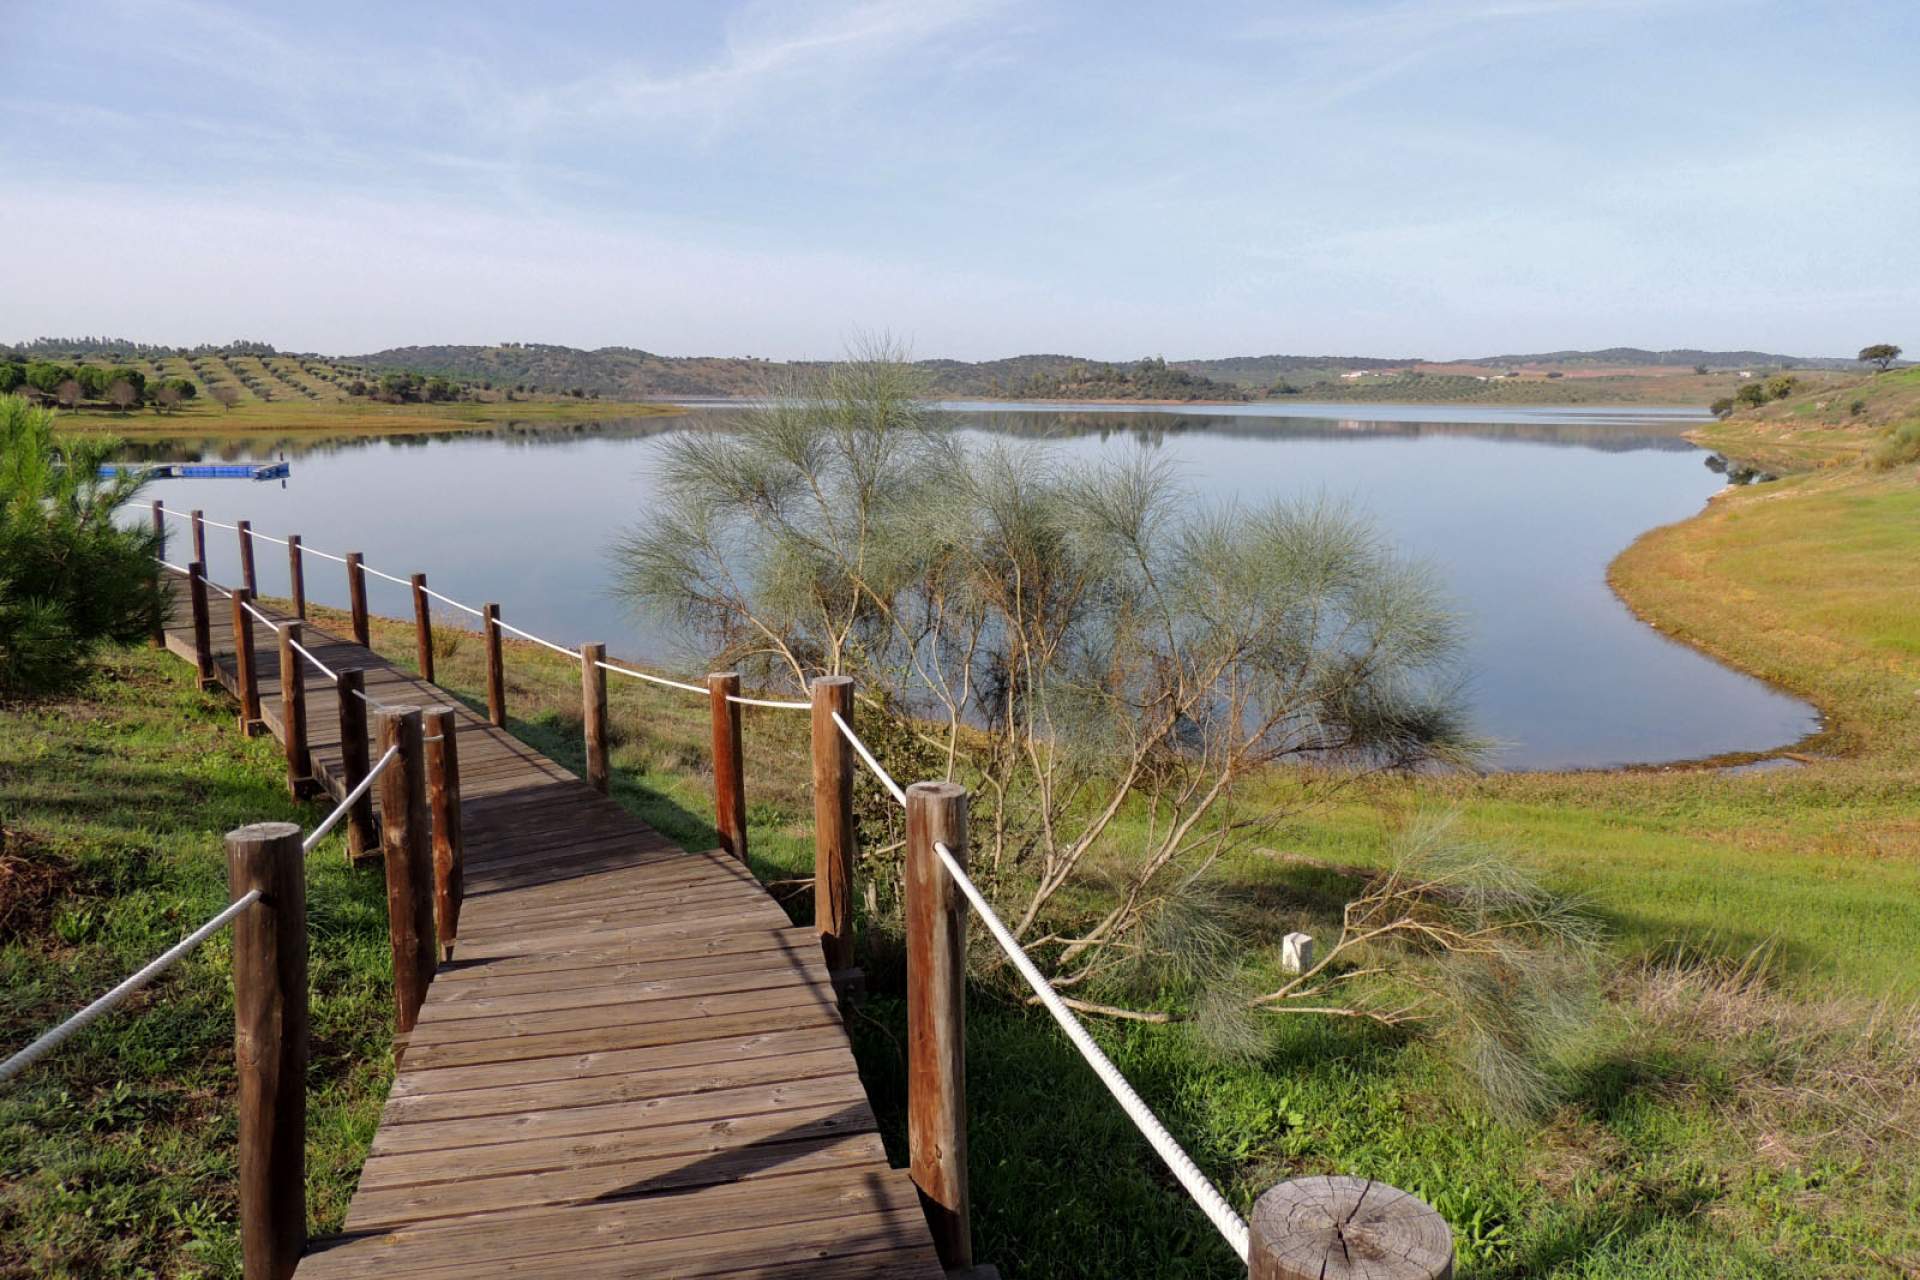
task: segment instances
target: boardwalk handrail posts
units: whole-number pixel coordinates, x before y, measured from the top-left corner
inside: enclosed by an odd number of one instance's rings
[[[303,629],[299,621],[287,621],[278,630],[281,713],[288,786],[295,797],[305,796],[314,790],[311,757],[309,748],[306,697],[306,672],[296,647],[301,641]]]
[[[290,597],[295,617],[303,622],[308,618],[304,585],[304,561],[301,536],[297,534],[289,534],[287,540],[289,563]]]
[[[418,707],[396,707],[379,709],[379,746],[382,754],[396,746],[400,749],[392,765],[380,776],[382,853],[384,858],[393,967],[397,1033],[404,1035],[412,1030],[436,966],[432,855],[430,845],[430,819],[426,798],[422,714]]]
[[[434,656],[431,617],[431,604],[426,588],[426,574],[414,572],[411,576],[410,585],[415,614],[417,663],[422,678],[429,683],[435,683]]]
[[[239,828],[225,837],[231,895],[236,898],[256,889],[260,897],[233,921],[233,968],[239,1135],[238,1169],[240,1230],[245,1280],[288,1280],[306,1245],[305,1155],[309,1024],[308,950],[304,866],[300,827],[278,821]]]
[[[833,720],[836,712],[851,725],[854,712],[854,681],[848,676],[822,676],[811,683],[811,743],[815,833],[814,911],[824,957],[829,972],[838,975],[852,970],[854,959],[852,879],[854,860],[853,778],[856,767],[851,745]]]
[[[507,723],[506,714],[505,682],[500,607],[497,603],[485,603],[483,607],[483,631],[487,665],[487,695],[489,720],[496,727],[505,729]]]
[[[204,690],[214,685],[215,675],[211,644],[209,600],[204,560],[197,559],[188,566],[190,604],[193,630],[196,671],[200,687]]]
[[[933,851],[936,842],[944,844],[964,868],[967,851],[967,792],[951,782],[920,782],[906,788],[907,836],[905,866],[907,995],[908,1003],[908,1130],[911,1177],[919,1191],[941,1262],[950,1272],[972,1267],[971,1208],[968,1180],[965,1075],[965,1004],[967,903]]]
[[[254,545],[250,521],[236,518],[235,525],[236,537],[238,545],[242,584],[251,595],[258,596],[258,587],[254,554]]]
[[[369,739],[364,688],[364,672],[358,669],[341,670],[336,683],[341,742],[343,785],[345,792],[352,792],[370,773]],[[363,795],[350,810],[347,819],[347,850],[350,863],[357,863],[370,854],[378,841],[371,796]]]
[[[602,665],[606,660],[606,646],[601,643],[587,643],[580,647],[583,729],[586,766],[586,782],[598,791],[606,795],[610,786],[608,722],[608,694],[605,669]]]
[[[1323,1276],[1363,1274],[1375,1280],[1449,1280],[1453,1274],[1453,1252],[1450,1229],[1442,1216],[1416,1197],[1374,1180],[1343,1176],[1301,1178],[1281,1183],[1261,1195],[1250,1216],[1249,1280],[1322,1280]]]
[[[745,864],[748,856],[743,777],[743,760],[740,704],[732,699],[739,697],[741,682],[737,672],[709,673],[707,678],[711,712],[716,824],[721,847]]]
[[[204,565],[207,561],[204,512],[200,509],[192,509],[190,516],[190,523],[194,560]]]
[[[438,705],[424,708],[426,783],[431,816],[434,901],[438,944],[442,962],[452,960],[457,937],[458,920],[464,894],[464,855],[455,709]]]
[[[252,618],[247,606],[251,602],[252,592],[244,587],[238,587],[231,592],[234,656],[237,694],[240,704],[239,727],[246,736],[255,736],[265,729],[255,666],[255,650]]]
[[[155,546],[154,556],[161,562],[165,563],[167,534],[163,501],[156,500],[151,503],[151,515]],[[165,648],[168,606],[163,604],[154,611],[150,640],[153,648]],[[172,597],[169,592],[165,598],[170,601]]]
[[[371,648],[368,616],[364,559],[362,553],[356,551],[346,553],[345,559],[349,596],[351,622],[354,642],[364,648]]]

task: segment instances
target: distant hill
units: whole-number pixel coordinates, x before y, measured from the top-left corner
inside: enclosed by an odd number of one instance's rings
[[[1818,372],[1861,370],[1851,358],[1794,356],[1748,350],[1615,348],[1590,351],[1566,350],[1443,361],[1420,357],[1267,355],[1114,362],[1061,353],[1035,353],[977,362],[935,358],[919,361],[934,396],[953,398],[1237,400],[1276,394],[1330,399],[1479,398],[1507,400],[1531,394],[1551,400],[1678,399],[1701,402],[1726,390],[1691,376],[1696,365],[1733,377],[1734,371],[1789,368]],[[588,350],[552,344],[419,345],[342,357],[278,351],[272,344],[251,340],[179,348],[92,336],[38,339],[0,350],[16,359],[135,362],[198,378],[210,388],[226,380],[257,398],[341,399],[355,381],[395,372],[440,376],[483,394],[646,400],[741,397],[761,394],[781,373],[807,365],[735,356],[670,357],[627,345]],[[1661,383],[1657,392],[1627,387],[1631,381]],[[1543,389],[1541,378],[1585,384]],[[1521,386],[1497,376],[1522,371]]]
[[[1721,350],[1683,349],[1655,350],[1627,347],[1592,350],[1565,350],[1545,353],[1497,355],[1458,362],[1488,366],[1633,367],[1691,367],[1705,364],[1709,369],[1790,368],[1857,371],[1861,368],[1859,361],[1848,357],[1804,357],[1750,350]]]
[[[1345,372],[1406,368],[1422,363],[1422,357],[1385,358],[1346,356],[1294,356],[1274,355],[1178,360],[1170,363],[1194,374],[1252,389],[1267,389],[1278,383],[1308,384],[1333,378]]]

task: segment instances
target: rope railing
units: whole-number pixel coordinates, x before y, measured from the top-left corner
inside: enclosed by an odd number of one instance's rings
[[[496,620],[498,627],[522,638],[544,646],[554,651],[579,661],[580,657],[578,652],[570,649],[501,620]]]
[[[379,776],[399,754],[401,748],[397,744],[388,748],[377,763],[370,768],[368,774],[347,794],[330,814],[302,842],[303,852],[308,852],[342,820],[353,806],[365,795]]]
[[[1250,1231],[1247,1222],[1238,1215],[1125,1078],[1031,960],[945,844],[935,840],[932,847],[946,871],[982,921],[991,936],[1116,1101],[1194,1201],[1244,1262],[1248,1259]]]
[[[602,661],[595,665],[612,673],[698,694],[709,693],[707,686],[657,675]],[[496,617],[492,621],[502,630],[580,662],[582,656],[576,651]],[[809,702],[753,697],[729,694],[726,701],[741,705],[784,710],[811,710]],[[426,596],[477,618],[486,618],[484,611],[420,583],[419,588]],[[364,573],[398,585],[413,588],[414,583],[361,562],[359,567]],[[302,543],[299,549],[304,554],[312,554],[337,563],[348,564],[347,558]],[[291,545],[288,540],[250,531],[252,536],[263,538],[283,546]],[[239,526],[203,518],[202,523],[225,529],[238,530]],[[249,609],[265,624],[277,631],[279,627],[249,604]],[[191,519],[174,509],[162,507],[162,513],[177,519]],[[207,585],[229,597],[231,593],[209,581]],[[302,649],[310,661],[327,670]],[[187,570],[167,565],[185,576]]]
[[[710,692],[706,687],[631,669],[603,661],[596,661],[595,665],[601,669],[617,674],[663,686],[701,694]]]
[[[339,676],[301,643],[290,639],[289,643],[292,648],[331,682],[338,684]]]
[[[0,1064],[0,1082],[12,1079],[151,982],[262,896],[256,888],[242,895],[172,947],[97,999],[17,1052]]]
[[[400,578],[362,563],[361,568],[364,572],[373,576],[404,587],[411,587],[411,582],[407,579]]]
[[[726,696],[728,702],[741,705],[777,709],[811,710],[811,703],[805,702],[757,698],[730,694]]]
[[[866,764],[897,801],[904,806],[906,802],[906,793],[883,767],[838,711],[833,711],[831,719]]]
[[[421,584],[420,588],[423,593],[432,598],[476,617],[485,617],[482,611],[455,599],[451,598]]]
[[[277,623],[250,601],[243,601],[242,607],[270,630],[277,634],[282,628],[281,624]]]
[[[932,847],[945,871],[981,919],[990,935],[1112,1096],[1191,1197],[1244,1262],[1249,1256],[1250,1230],[1121,1073],[1043,975],[944,842],[934,841]],[[906,794],[837,710],[831,718],[868,768],[903,807],[907,804]]]

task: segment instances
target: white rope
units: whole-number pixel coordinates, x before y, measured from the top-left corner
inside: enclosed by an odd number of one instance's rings
[[[932,847],[950,876],[982,920],[991,935],[1130,1119],[1243,1261],[1249,1254],[1249,1225],[1230,1206],[1135,1091],[1031,961],[944,843],[936,841]]]
[[[411,582],[406,579],[399,578],[368,566],[363,562],[360,567],[366,573],[402,586],[411,587]]]
[[[255,616],[261,623],[276,633],[281,630],[281,626],[275,622],[250,602],[243,601],[242,604],[244,609]]]
[[[163,567],[183,576],[191,577],[191,573],[187,568],[173,564],[155,556],[155,561]]]
[[[883,768],[837,710],[831,713],[834,722],[856,751],[898,802],[904,806],[906,802],[905,792]]]
[[[339,679],[338,675],[328,667],[303,645],[297,641],[290,640],[288,644],[332,682],[337,684]]]
[[[249,536],[263,540],[283,546],[290,545],[288,541],[277,537],[250,529]]]
[[[424,594],[476,617],[484,617],[482,611],[430,589],[423,584],[421,588]]]
[[[383,712],[392,709],[390,704],[386,704],[367,694],[362,690],[352,690],[353,694],[364,703],[375,710]]]
[[[735,695],[727,695],[727,702],[743,705],[781,709],[792,709],[811,710],[811,703],[805,702],[760,699]]]
[[[202,516],[200,519],[202,524],[205,525],[238,532],[240,528],[235,524],[231,524],[218,521]]]
[[[577,651],[569,649],[529,632],[525,631],[499,619],[494,619],[501,628],[525,639],[542,645],[554,651],[570,657],[577,661],[581,660],[581,656]]]
[[[704,694],[710,692],[706,687],[651,674],[596,660],[596,666],[607,671],[664,686],[692,692]]]
[[[301,549],[305,553],[312,554],[331,561],[342,564],[348,563],[346,557],[337,555],[308,546],[303,543]]]
[[[327,818],[309,835],[302,842],[303,853],[308,852],[337,825],[351,807],[364,795],[381,773],[399,753],[400,747],[396,744],[388,749],[363,780],[353,788]]]
[[[261,897],[260,890],[248,891],[164,953],[68,1019],[44,1034],[0,1064],[0,1081],[12,1079],[70,1038],[152,981],[195,947]]]

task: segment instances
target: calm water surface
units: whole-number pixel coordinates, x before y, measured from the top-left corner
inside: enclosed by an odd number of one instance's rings
[[[1493,763],[1504,768],[1551,768],[1673,761],[1787,745],[1816,728],[1813,709],[1669,640],[1632,616],[1605,584],[1606,564],[1642,531],[1692,515],[1723,482],[1701,464],[1706,455],[1678,435],[1698,417],[1688,411],[1383,405],[1147,407],[956,404],[947,407],[956,430],[1046,438],[1064,455],[1089,457],[1145,448],[1174,461],[1195,492],[1208,498],[1325,495],[1354,502],[1405,552],[1433,564],[1468,620],[1470,691],[1479,729],[1503,744]],[[246,516],[261,533],[299,532],[312,548],[364,551],[370,564],[399,576],[425,570],[434,589],[475,604],[497,599],[509,621],[569,645],[596,638],[618,654],[691,672],[703,669],[696,655],[659,624],[633,617],[609,593],[609,545],[647,510],[660,438],[715,416],[701,409],[695,415],[570,428],[292,444],[195,440],[141,445],[138,457],[292,461],[286,484],[226,480],[156,481],[151,496],[225,520]],[[346,580],[339,564],[308,558],[309,598],[344,608]],[[221,581],[237,576],[233,534],[209,529],[210,572]],[[257,547],[263,592],[285,592],[285,553],[267,543]],[[406,589],[370,578],[371,607],[394,616],[410,613]],[[181,525],[169,558],[184,560]]]

